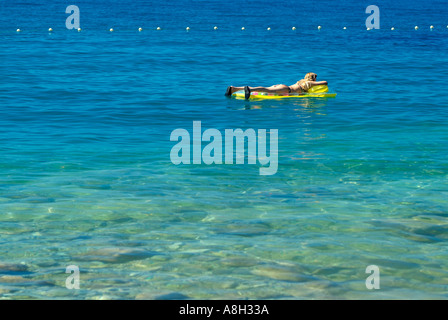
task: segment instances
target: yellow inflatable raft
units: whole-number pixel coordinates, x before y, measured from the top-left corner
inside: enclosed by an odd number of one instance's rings
[[[318,85],[320,86],[315,86],[309,89],[308,92],[301,94],[276,94],[257,92],[251,92],[250,100],[257,100],[274,99],[297,98],[332,98],[336,97],[336,93],[328,93],[328,86],[324,85]],[[245,99],[245,95],[243,91],[239,91],[234,93],[233,93],[232,97],[239,99]]]

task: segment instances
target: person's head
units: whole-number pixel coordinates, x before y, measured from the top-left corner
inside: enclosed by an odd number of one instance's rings
[[[316,81],[317,77],[317,74],[313,73],[307,73],[304,78],[304,80],[309,81]]]

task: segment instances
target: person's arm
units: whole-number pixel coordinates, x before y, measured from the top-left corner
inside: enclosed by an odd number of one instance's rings
[[[312,86],[323,85],[328,85],[328,82],[326,81],[313,81],[311,82]]]

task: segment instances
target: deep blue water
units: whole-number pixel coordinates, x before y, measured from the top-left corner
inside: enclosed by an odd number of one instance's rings
[[[171,1],[167,2],[131,1],[54,1],[50,4],[9,0],[0,2],[0,298],[117,299],[187,297],[193,299],[314,299],[447,298],[448,280],[448,160],[448,100],[445,90],[448,77],[448,8],[444,1],[376,1],[381,11],[381,30],[365,30],[365,8],[372,3],[361,1],[275,1]],[[192,131],[193,121],[201,121],[203,129],[279,129],[279,167],[275,176],[259,176],[259,165],[172,165],[170,133],[179,127]],[[309,72],[315,72],[338,96],[333,99],[274,100],[247,102],[223,97],[227,85],[253,85],[292,84]],[[65,29],[65,8],[72,3],[80,7],[82,32]],[[81,290],[65,289],[65,267],[75,264],[81,270]],[[381,272],[381,290],[366,290],[366,266],[377,265]]]

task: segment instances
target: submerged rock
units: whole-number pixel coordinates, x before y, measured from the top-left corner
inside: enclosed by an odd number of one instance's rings
[[[208,213],[204,211],[196,210],[183,209],[179,209],[177,210],[176,211],[172,213],[173,217],[179,218],[181,220],[179,221],[190,222],[197,222],[201,221],[208,216]]]
[[[264,235],[268,234],[271,230],[271,226],[267,223],[256,221],[233,221],[224,227],[217,230],[216,233],[221,234],[249,237]]]
[[[7,283],[11,284],[16,283],[14,284],[20,283],[29,282],[29,279],[24,278],[20,276],[4,275],[5,276],[0,276],[0,283]]]
[[[183,300],[190,299],[188,296],[184,295],[181,293],[175,292],[173,292],[171,293],[159,295],[155,297],[155,300]]]
[[[19,286],[29,286],[33,287],[40,286],[54,286],[54,283],[44,280],[34,280],[29,278],[25,278],[21,276],[13,275],[3,275],[5,276],[0,276],[0,283],[11,284]]]
[[[157,254],[157,253],[149,251],[143,249],[131,248],[103,248],[88,252],[82,256],[76,258],[79,260],[84,261],[96,261],[108,263],[124,263],[136,260],[141,260],[149,258]]]
[[[11,293],[15,291],[16,290],[14,290],[10,288],[1,288],[0,286],[0,295]]]
[[[138,300],[186,300],[191,298],[181,293],[175,292],[169,292],[165,293],[157,292],[147,292],[145,293],[141,293],[137,295],[135,299]]]
[[[26,264],[22,264],[6,263],[0,262],[0,273],[9,272],[26,272],[28,271],[28,267]]]
[[[221,263],[226,266],[231,267],[249,267],[257,265],[258,263],[255,259],[247,257],[231,257],[223,259]]]
[[[287,266],[275,265],[263,265],[258,267],[257,267],[251,271],[252,274],[269,278],[277,280],[300,282],[306,281],[317,280],[315,277],[303,274],[299,268],[295,268]]]

